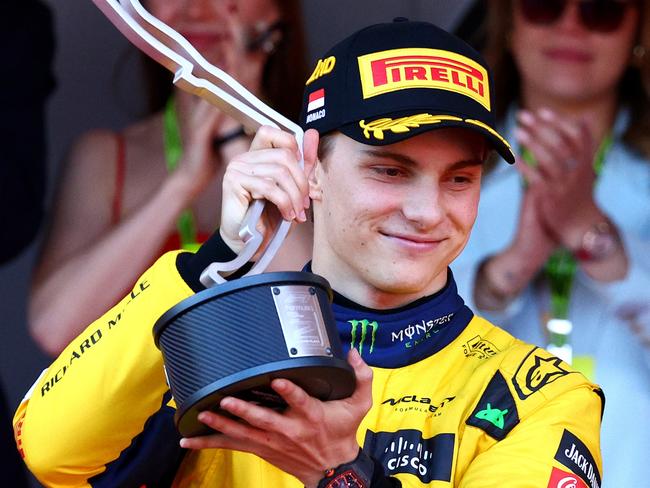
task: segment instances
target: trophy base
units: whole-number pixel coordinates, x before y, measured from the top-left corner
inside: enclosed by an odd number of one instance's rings
[[[255,275],[235,280],[209,288],[179,303],[163,315],[154,326],[154,338],[163,355],[168,382],[177,406],[175,422],[180,433],[187,437],[213,432],[197,420],[198,412],[206,410],[225,413],[219,409],[219,402],[226,396],[233,396],[280,411],[286,407],[285,402],[269,386],[273,379],[284,378],[294,382],[312,396],[322,400],[336,400],[351,395],[355,387],[354,371],[345,359],[330,305],[332,293],[326,280],[314,274],[301,272],[286,272]]]
[[[278,411],[283,411],[287,406],[285,402],[270,386],[271,381],[278,378],[290,380],[304,390],[311,396],[323,400],[334,400],[348,397],[353,393],[355,385],[354,373],[346,362],[336,358],[311,357],[307,358],[297,358],[254,367],[219,380],[201,389],[186,399],[182,408],[178,409],[175,415],[175,423],[179,432],[185,437],[213,434],[213,430],[198,421],[197,416],[202,411],[209,410],[231,418],[230,414],[220,409],[218,405],[224,397],[231,396]]]

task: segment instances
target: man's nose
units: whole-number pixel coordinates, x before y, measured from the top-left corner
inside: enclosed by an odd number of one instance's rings
[[[437,185],[433,184],[427,184],[418,191],[412,191],[405,200],[402,208],[402,212],[405,217],[419,228],[430,228],[440,223],[443,219],[445,214],[441,198],[441,192]]]

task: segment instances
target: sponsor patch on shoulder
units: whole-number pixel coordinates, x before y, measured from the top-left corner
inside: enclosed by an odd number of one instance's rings
[[[517,369],[512,379],[512,382],[519,398],[524,400],[549,384],[570,373],[570,371],[564,368],[560,359],[539,348],[533,348],[526,356]]]
[[[483,338],[479,335],[477,335],[464,344],[463,345],[463,352],[466,357],[475,357],[479,359],[485,359],[494,356],[500,351],[493,343]]]
[[[601,477],[596,464],[592,455],[587,447],[579,438],[569,431],[565,429],[562,436],[558,449],[555,455],[555,459],[568,468],[577,475],[591,488],[600,488],[601,484]]]
[[[505,380],[499,371],[497,371],[486,388],[477,405],[471,415],[465,422],[469,425],[474,426],[479,428],[495,439],[500,440],[504,439],[509,432],[519,423],[518,413],[514,399]]]
[[[547,488],[588,488],[588,486],[576,475],[572,473],[553,467]]]

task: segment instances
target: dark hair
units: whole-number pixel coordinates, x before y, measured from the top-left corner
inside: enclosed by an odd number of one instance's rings
[[[635,59],[624,73],[619,84],[620,103],[629,107],[631,118],[629,126],[623,136],[624,141],[647,158],[650,158],[650,0],[639,0],[639,32],[637,36],[637,44],[645,49],[645,55]],[[517,97],[520,91],[520,80],[516,65],[508,47],[508,36],[512,29],[512,20],[513,0],[487,0],[487,42],[484,54],[493,71],[497,119],[503,119],[508,107]]]
[[[282,36],[274,50],[269,56],[263,69],[262,82],[262,98],[280,113],[296,121],[301,107],[304,85],[307,75],[306,53],[301,4],[299,0],[274,0],[279,10],[282,28]],[[173,86],[172,82],[173,74],[147,56],[142,55],[142,60],[148,99],[148,106],[150,113],[161,110],[171,94]]]

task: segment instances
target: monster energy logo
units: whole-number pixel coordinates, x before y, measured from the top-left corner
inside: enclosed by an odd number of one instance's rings
[[[366,318],[361,320],[351,320],[347,321],[351,324],[351,340],[350,347],[354,348],[357,342],[357,335],[360,328],[360,336],[358,344],[358,351],[361,356],[363,353],[363,347],[366,342],[369,330],[371,333],[369,355],[373,352],[375,343],[376,333],[379,327],[377,321],[368,321]]]

